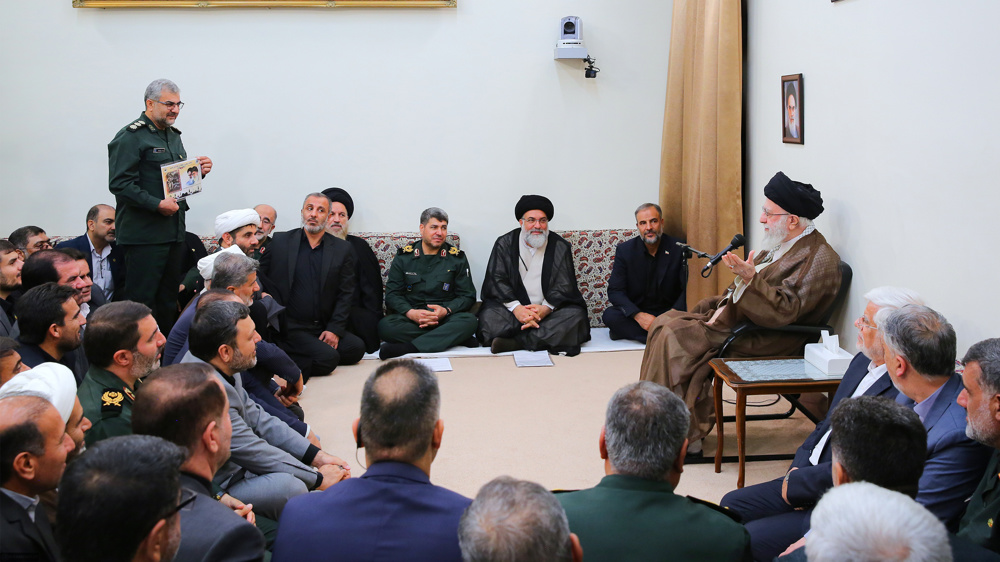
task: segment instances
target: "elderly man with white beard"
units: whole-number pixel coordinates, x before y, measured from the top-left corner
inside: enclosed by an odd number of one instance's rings
[[[778,327],[794,323],[815,324],[834,300],[841,283],[840,258],[811,222],[823,211],[822,196],[811,185],[791,180],[779,171],[764,188],[766,199],[759,219],[765,231],[761,252],[751,251],[746,261],[730,252],[721,258],[737,277],[724,294],[702,300],[689,312],[671,310],[659,316],[650,327],[641,369],[641,378],[666,386],[685,401],[693,417],[689,432],[689,454],[701,453],[701,440],[713,427],[712,372],[708,364],[735,327],[747,319],[763,327]],[[757,333],[738,340],[728,348],[737,356],[775,356],[799,354],[808,335]]]
[[[575,356],[580,352],[580,345],[591,339],[586,304],[578,288],[570,243],[548,229],[548,223],[553,218],[554,210],[550,199],[539,195],[523,195],[515,207],[515,215],[521,226],[498,238],[491,253],[481,293],[483,303],[479,313],[479,341],[490,345],[493,354],[522,349],[543,350]]]

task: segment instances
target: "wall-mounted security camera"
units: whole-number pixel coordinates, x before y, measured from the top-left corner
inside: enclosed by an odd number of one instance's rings
[[[583,43],[582,36],[582,22],[580,18],[576,16],[568,16],[561,19],[560,26],[560,38],[557,42],[554,59],[586,59],[589,53]]]

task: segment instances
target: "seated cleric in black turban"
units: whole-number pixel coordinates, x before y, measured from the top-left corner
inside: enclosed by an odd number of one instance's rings
[[[554,213],[553,203],[546,197],[538,195],[523,195],[516,204],[515,209],[515,217],[518,221],[523,217],[525,213],[531,210],[539,210],[543,212],[548,220],[552,220]]]
[[[789,213],[812,220],[819,216],[824,210],[821,194],[809,184],[798,182],[790,179],[783,172],[779,171],[775,175],[764,188],[764,193],[767,198]]]

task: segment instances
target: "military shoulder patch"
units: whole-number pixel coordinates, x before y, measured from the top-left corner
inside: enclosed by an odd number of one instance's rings
[[[101,413],[121,413],[123,409],[123,403],[125,396],[119,389],[113,388],[105,388],[101,398]]]
[[[140,119],[134,122],[130,125],[127,127],[130,131],[134,131],[133,132],[146,125],[145,121]]]
[[[409,244],[401,248],[400,253],[412,253],[414,250],[413,246]]]
[[[738,523],[743,523],[742,518],[736,513],[727,508],[722,507],[716,504],[691,496],[687,496],[687,499],[696,504],[707,507],[728,517]]]
[[[448,251],[449,254],[453,255],[457,255],[461,252],[460,251],[457,247],[453,246],[452,245]]]

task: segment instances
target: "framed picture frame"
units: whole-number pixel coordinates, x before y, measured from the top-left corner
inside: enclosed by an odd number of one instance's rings
[[[804,144],[804,115],[803,76],[799,74],[785,75],[781,77],[782,105],[782,143],[799,144]]]
[[[218,8],[225,7],[248,8],[317,8],[352,7],[382,7],[417,8],[456,7],[458,0],[73,0],[73,7],[78,8]]]

